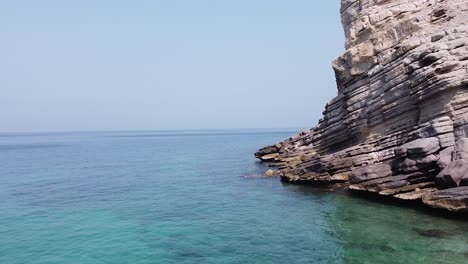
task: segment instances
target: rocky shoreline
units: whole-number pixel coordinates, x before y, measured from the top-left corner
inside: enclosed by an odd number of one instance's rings
[[[468,4],[465,0],[416,0],[411,2],[399,0],[341,0],[342,22],[346,38],[345,53],[333,62],[339,94],[326,105],[322,118],[316,127],[298,134],[282,142],[261,149],[254,155],[260,160],[277,167],[283,181],[294,183],[321,184],[338,184],[342,188],[355,192],[371,193],[406,201],[419,201],[430,207],[461,213],[468,213],[468,20],[466,16]]]

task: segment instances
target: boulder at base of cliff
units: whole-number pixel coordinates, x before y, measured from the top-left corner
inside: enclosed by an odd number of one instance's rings
[[[279,176],[280,174],[280,172],[279,171],[270,169],[271,170],[268,170],[265,174],[266,177],[272,177]]]
[[[387,164],[373,164],[371,165],[355,168],[352,170],[349,176],[349,183],[354,184],[374,179],[387,177],[392,175],[392,173],[391,166]]]
[[[423,198],[423,202],[431,207],[435,208],[444,209],[454,212],[464,213],[468,213],[468,187],[458,187],[454,188],[436,191],[426,194]]]
[[[447,165],[436,177],[437,181],[442,187],[447,188],[451,188],[460,186],[462,181],[465,182],[468,178],[468,160],[455,160]]]

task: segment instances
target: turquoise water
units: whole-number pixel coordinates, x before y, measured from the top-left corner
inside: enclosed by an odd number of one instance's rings
[[[259,178],[266,168],[252,157],[257,148],[290,136],[293,132],[229,131],[193,132],[125,132],[103,133],[7,134],[0,135],[0,264],[28,263],[130,263],[134,264],[157,263],[423,263],[468,263],[468,222],[459,221],[436,217],[414,209],[379,203],[325,190],[305,186],[285,185],[276,178]]]

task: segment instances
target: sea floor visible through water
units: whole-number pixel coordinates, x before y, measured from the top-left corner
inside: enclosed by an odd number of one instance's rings
[[[468,263],[468,221],[437,216],[415,208],[380,202],[315,187],[284,184],[277,178],[261,177],[267,167],[254,159],[253,154],[258,148],[293,135],[294,131],[239,130],[235,131],[169,131],[0,134],[0,263],[11,264],[22,263],[27,264],[130,263],[134,264],[159,263],[406,263]]]

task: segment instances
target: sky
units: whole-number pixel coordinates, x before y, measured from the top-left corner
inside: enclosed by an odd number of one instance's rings
[[[0,132],[115,130],[225,129],[246,128],[309,128],[315,126],[327,102],[337,94],[331,62],[343,52],[344,40],[339,13],[339,1],[283,0],[99,0],[14,0],[0,0]]]

